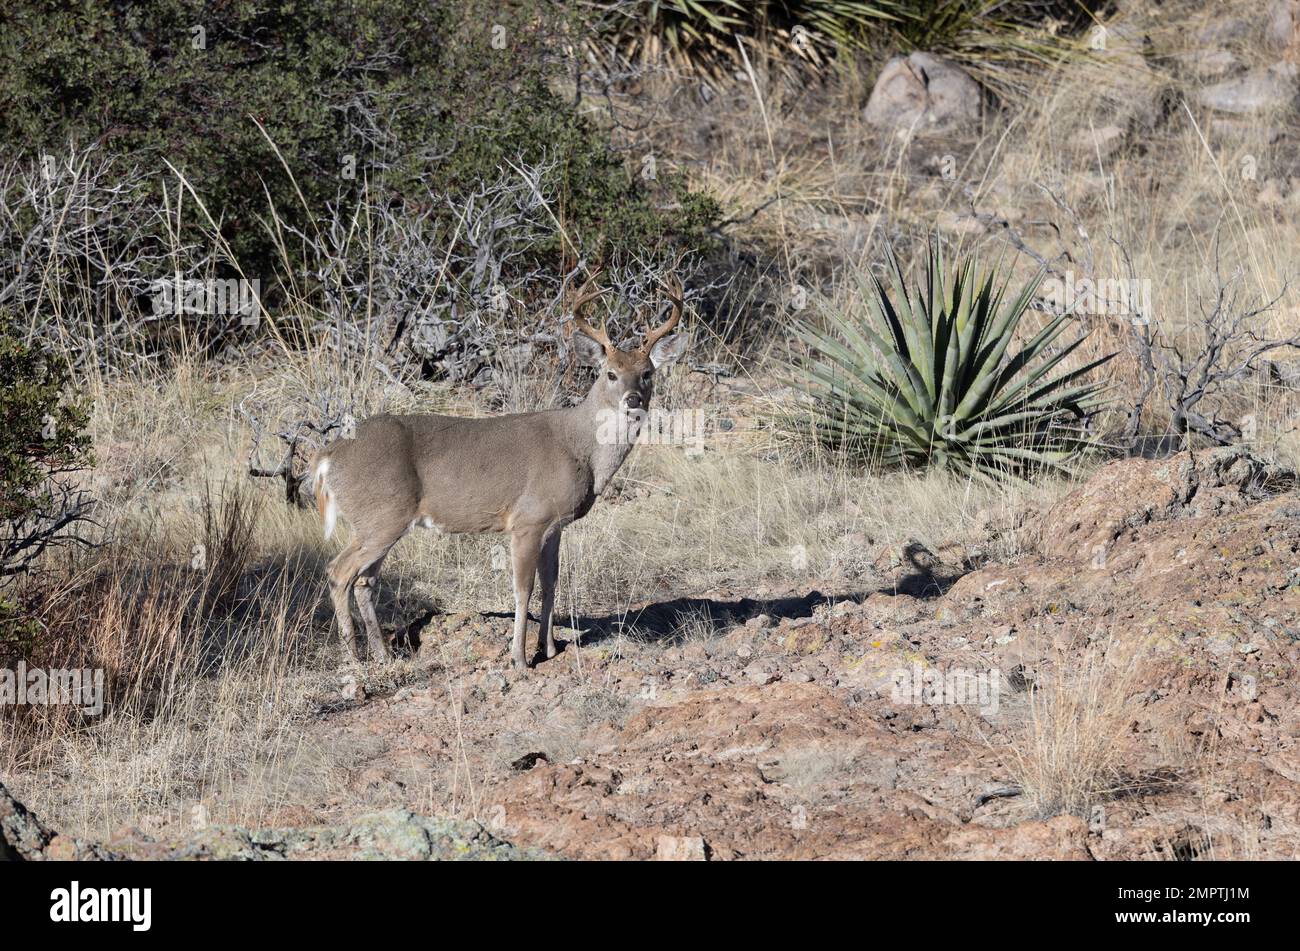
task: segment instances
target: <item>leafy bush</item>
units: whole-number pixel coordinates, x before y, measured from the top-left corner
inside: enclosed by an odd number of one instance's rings
[[[1014,299],[1004,302],[1007,280],[995,286],[994,274],[970,257],[949,273],[939,246],[930,246],[924,282],[909,291],[902,267],[891,253],[888,264],[892,295],[878,278],[861,284],[864,308],[846,312],[826,310],[827,331],[805,320],[795,330],[814,352],[798,369],[795,384],[814,398],[815,411],[797,426],[823,445],[864,460],[894,465],[937,466],[994,477],[1021,475],[1042,468],[1061,469],[1093,442],[1080,424],[1098,409],[1102,383],[1082,380],[1110,356],[1052,375],[1085,339],[1086,334],[1060,349],[1053,345],[1072,318],[1068,313],[1054,317],[1017,350],[1012,344],[1042,275],[1029,283]]]
[[[676,175],[644,182],[610,149],[606,136],[557,90],[570,68],[562,52],[574,20],[563,8],[535,0],[421,4],[392,0],[323,0],[316,2],[234,0],[214,8],[203,0],[151,0],[127,5],[103,0],[49,4],[15,0],[0,17],[0,141],[26,152],[67,153],[68,143],[97,143],[111,155],[130,155],[153,172],[155,195],[160,199],[168,161],[184,173],[217,222],[247,275],[274,275],[280,251],[264,222],[272,205],[288,225],[305,234],[328,203],[353,203],[365,188],[395,203],[426,200],[430,189],[447,198],[437,213],[453,221],[456,194],[496,175],[505,162],[553,160],[562,219],[575,245],[598,256],[617,248],[699,245],[717,211],[710,201],[691,194]]]
[[[86,467],[91,461],[89,438],[84,431],[89,416],[83,404],[64,400],[68,382],[67,366],[59,357],[45,354],[0,331],[0,580],[22,572],[40,550],[56,539],[55,534],[77,520],[62,504],[68,494],[60,491],[57,477]]]
[[[23,613],[13,579],[27,570],[43,551],[68,539],[76,524],[86,517],[89,506],[82,493],[57,482],[57,477],[90,464],[89,440],[83,431],[88,418],[84,406],[62,401],[68,381],[66,364],[21,343],[0,328],[0,654],[34,635],[34,622]]]

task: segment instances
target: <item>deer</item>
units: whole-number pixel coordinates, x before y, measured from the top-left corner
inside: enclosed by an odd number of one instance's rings
[[[377,415],[357,423],[352,437],[334,441],[311,459],[309,475],[327,541],[341,518],[352,528],[351,539],[326,568],[330,596],[339,634],[353,663],[360,660],[349,598],[354,597],[364,625],[368,660],[390,660],[393,655],[383,636],[374,608],[374,592],[382,563],[396,543],[417,527],[448,534],[508,533],[515,611],[510,661],[518,672],[529,668],[525,647],[529,605],[536,581],[540,581],[541,601],[537,651],[549,660],[558,654],[552,624],[563,528],[586,515],[629,455],[649,406],[656,374],[675,363],[687,349],[687,334],[675,332],[683,313],[683,288],[676,275],[659,281],[672,309],[666,321],[647,331],[636,349],[619,349],[609,337],[606,318],[596,330],[581,313],[606,293],[596,285],[598,269],[569,300],[573,320],[572,345],[578,363],[598,370],[584,400],[570,407],[478,418],[429,414]]]

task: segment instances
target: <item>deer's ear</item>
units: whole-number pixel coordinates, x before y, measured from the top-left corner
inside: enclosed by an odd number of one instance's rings
[[[669,366],[678,360],[684,353],[687,347],[688,339],[687,334],[677,333],[662,339],[655,343],[650,353],[651,362],[656,369]]]
[[[572,335],[572,343],[576,353],[579,364],[586,366],[600,366],[605,360],[605,349],[603,344],[579,330],[575,329]]]

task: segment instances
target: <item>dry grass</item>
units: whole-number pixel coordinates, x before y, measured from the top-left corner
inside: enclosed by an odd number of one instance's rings
[[[87,668],[104,671],[105,716],[88,718],[69,706],[17,706],[1,721],[0,770],[29,799],[79,832],[103,837],[124,822],[159,828],[182,821],[189,804],[201,803],[219,819],[245,822],[304,781],[302,738],[289,715],[305,700],[305,687],[319,680],[319,625],[313,620],[320,593],[319,560],[267,537],[262,495],[241,483],[227,482],[218,490],[205,483],[186,497],[173,495],[172,508],[118,513],[106,544],[45,575],[39,610],[44,629],[22,656],[28,667]],[[38,776],[76,780],[27,785]]]
[[[243,467],[253,434],[235,407],[249,389],[291,397],[312,373],[310,364],[211,371],[185,363],[152,376],[99,381],[92,430],[99,460],[93,486],[104,499],[107,546],[62,566],[43,613],[51,635],[30,661],[59,666],[102,666],[109,672],[109,713],[98,722],[6,720],[1,769],[29,804],[69,831],[104,836],[125,822],[152,831],[185,827],[198,803],[210,821],[248,821],[329,780],[331,753],[309,747],[293,717],[326,691],[339,657],[324,606],[323,566],[344,540],[323,541],[316,514],[284,506],[274,480],[249,481]],[[1009,517],[1028,503],[1022,492],[993,490],[939,474],[871,474],[801,457],[745,424],[758,410],[743,400],[728,410],[738,427],[707,438],[703,454],[688,455],[682,446],[643,446],[633,454],[609,498],[565,533],[557,614],[562,620],[716,588],[751,594],[762,587],[804,589],[832,584],[848,591],[882,546],[917,537],[932,547],[981,538],[993,512]],[[512,602],[509,574],[493,556],[506,542],[497,536],[439,538],[417,532],[396,547],[383,576],[387,623],[403,622],[433,602],[448,610],[500,610]],[[431,387],[424,399],[406,390],[383,393],[378,405],[405,410],[430,406],[479,413],[487,408]],[[663,393],[666,406],[692,399],[685,373]],[[684,617],[681,638],[712,637],[707,619]],[[78,782],[36,783],[51,772]],[[1064,487],[1038,489],[1045,499]]]
[[[1065,814],[1088,818],[1092,808],[1130,787],[1141,778],[1126,773],[1124,736],[1144,680],[1149,654],[1144,644],[1111,639],[1090,644],[1077,653],[1058,648],[1053,664],[1030,689],[1026,723],[1021,735],[1010,743],[1008,764],[1034,814],[1043,817]]]

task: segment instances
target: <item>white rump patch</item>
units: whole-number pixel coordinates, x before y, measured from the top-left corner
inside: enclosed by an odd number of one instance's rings
[[[331,538],[337,523],[337,504],[332,494],[327,493],[327,497],[324,521],[324,537],[327,539]]]
[[[330,460],[326,458],[317,463],[313,476],[313,492],[324,501],[324,536],[327,540],[332,536],[337,524],[338,509],[336,499],[328,487],[325,480],[330,466]]]

